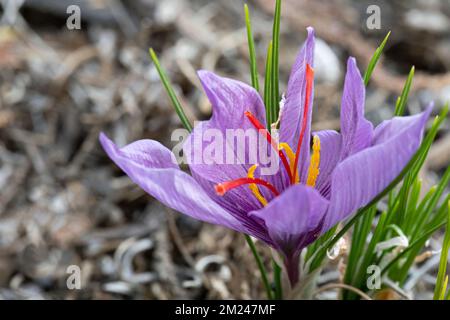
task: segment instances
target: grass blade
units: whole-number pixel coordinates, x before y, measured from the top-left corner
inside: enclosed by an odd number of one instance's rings
[[[366,247],[366,241],[370,231],[376,212],[376,207],[372,206],[368,211],[369,211],[356,221],[353,232],[350,251],[348,256],[347,265],[344,278],[344,283],[349,284],[354,284],[357,276],[360,265],[361,258],[369,253],[363,249]],[[354,293],[348,290],[343,290],[342,297],[343,295],[343,299],[347,300],[354,297]]]
[[[283,298],[282,289],[282,280],[281,282],[282,271],[281,267],[277,264],[275,260],[272,260],[274,273],[275,294],[275,299],[280,300]]]
[[[447,204],[448,210],[447,225],[443,243],[442,249],[439,266],[438,275],[436,281],[436,285],[433,300],[443,300],[445,296],[446,286],[447,288],[448,276],[446,279],[446,270],[448,262],[448,255],[450,248],[450,200]]]
[[[273,42],[271,65],[271,92],[272,90],[271,98],[272,102],[271,109],[271,115],[272,123],[276,121],[278,117],[279,109],[279,99],[280,95],[279,90],[279,39],[280,31],[281,9],[281,0],[276,0],[275,12],[274,16],[273,27],[272,44]]]
[[[413,66],[410,71],[406,81],[400,97],[397,100],[395,111],[394,115],[399,116],[400,116],[404,114],[405,109],[408,96],[412,83],[415,71],[415,67]]]
[[[244,4],[245,18],[246,27],[249,51],[250,66],[252,86],[258,91],[259,91],[259,83],[257,67],[256,54],[253,35],[252,36],[252,31],[249,10],[247,4]]]
[[[272,68],[271,70],[272,65],[271,61],[272,61],[272,42],[271,40],[268,46],[266,62],[265,76],[264,97],[264,101],[266,109],[266,114],[267,126],[270,130],[270,125],[274,122],[272,116],[272,111],[271,104],[272,106],[271,96],[272,92],[271,87]]]
[[[391,32],[389,31],[380,45],[376,50],[370,61],[366,71],[364,75],[364,84],[367,86],[368,83],[375,67],[380,57],[389,37]]]
[[[158,59],[156,54],[152,48],[149,49],[150,56],[155,65],[159,74],[161,80],[163,84],[175,110],[182,123],[187,130],[191,132],[192,130],[192,126],[185,113],[181,104],[178,99],[174,90],[165,72],[161,66]]]
[[[249,246],[256,261],[261,274],[262,281],[265,288],[268,299],[271,300],[273,299],[272,290],[270,284],[268,280],[267,273],[266,269],[259,254],[253,241],[250,236],[246,235],[245,234],[245,238]]]

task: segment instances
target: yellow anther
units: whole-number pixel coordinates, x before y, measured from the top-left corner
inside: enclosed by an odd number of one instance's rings
[[[311,156],[310,163],[308,171],[307,185],[310,186],[314,187],[316,183],[317,178],[319,174],[320,154],[320,140],[318,136],[314,136],[313,141],[313,148],[312,146],[313,151]]]
[[[289,144],[282,142],[284,143],[279,143],[279,149],[281,150],[285,150],[287,156],[289,160],[290,169],[291,171],[291,175],[294,171],[295,159],[295,153],[294,153],[289,145]],[[295,183],[299,183],[299,180],[300,182],[298,171],[295,178]]]
[[[250,189],[263,206],[266,206],[268,202],[267,201],[262,195],[259,190],[258,186],[255,184],[249,184],[249,187]],[[254,173],[256,169],[259,166],[256,164],[249,168],[247,176],[249,178],[254,178]]]

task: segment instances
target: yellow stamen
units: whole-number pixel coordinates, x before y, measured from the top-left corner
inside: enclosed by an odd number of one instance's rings
[[[295,159],[295,153],[294,153],[289,145],[289,144],[282,142],[284,143],[279,143],[279,149],[281,150],[285,150],[287,156],[289,160],[290,169],[291,171],[291,175],[294,171]],[[299,176],[298,171],[295,178],[295,183],[299,183]]]
[[[263,206],[266,206],[268,202],[267,201],[262,195],[259,190],[258,186],[255,184],[249,184],[249,187],[250,189]],[[247,176],[249,178],[254,178],[254,173],[258,165],[256,164],[249,168]]]
[[[313,148],[312,146],[313,151],[311,156],[310,163],[308,171],[307,185],[310,186],[314,187],[316,183],[317,178],[319,174],[320,154],[320,140],[318,136],[314,136],[313,139]]]

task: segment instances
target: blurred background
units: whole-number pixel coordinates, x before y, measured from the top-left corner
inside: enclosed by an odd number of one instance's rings
[[[197,69],[206,69],[250,83],[248,56],[242,0],[132,0],[1,0],[0,17],[0,299],[157,299],[264,298],[258,271],[242,235],[192,220],[165,208],[137,187],[108,159],[98,143],[98,133],[103,130],[120,145],[142,138],[156,139],[171,147],[170,133],[181,126],[148,55],[148,47],[154,47],[191,120],[211,117],[211,108],[200,87],[195,73]],[[305,37],[305,27],[312,24],[317,34],[315,108],[313,129],[338,129],[340,98],[347,56],[356,56],[360,69],[364,70],[376,48],[388,31],[392,31],[382,59],[375,71],[367,91],[366,116],[376,124],[392,116],[396,99],[413,64],[417,69],[406,113],[418,113],[431,100],[436,101],[435,114],[450,97],[450,2],[433,0],[363,1],[349,0],[327,1],[284,0],[282,7],[280,69],[283,89],[298,49]],[[248,0],[261,75],[264,70],[264,56],[272,31],[273,0]],[[422,176],[426,185],[433,185],[450,162],[450,129],[447,121],[431,151]],[[418,275],[409,286],[417,287],[416,298],[430,298],[429,286],[435,279],[435,264],[419,265],[413,271]],[[344,253],[333,260],[319,279],[320,284],[339,280]],[[367,24],[369,4],[380,7],[380,29],[370,29]],[[71,264],[81,269],[81,289],[70,289],[67,285]],[[67,11],[70,5],[78,6],[81,18],[80,29],[69,30],[67,20],[75,11]],[[324,292],[323,297],[333,298],[334,292]],[[265,258],[269,261],[270,251],[263,249]]]

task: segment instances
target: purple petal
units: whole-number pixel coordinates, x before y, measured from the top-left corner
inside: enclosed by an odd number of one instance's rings
[[[313,67],[314,45],[314,29],[308,26],[307,30],[308,34],[305,42],[297,57],[290,74],[286,95],[285,102],[280,115],[280,141],[288,143],[294,151],[297,145],[301,128],[305,98],[306,82],[305,78],[306,70],[306,63]],[[304,136],[300,153],[299,162],[299,170],[301,181],[305,181],[307,172],[310,148],[310,130],[314,91],[314,85],[313,85],[307,113],[307,125]]]
[[[426,123],[432,109],[431,105],[422,114],[406,117],[397,117],[383,123],[375,130],[373,146],[351,156],[336,166],[332,177],[330,207],[326,219],[323,232],[367,204],[387,187],[400,173],[417,150],[420,144]]]
[[[245,111],[250,111],[261,123],[265,124],[265,110],[263,102],[257,91],[252,87],[242,82],[219,76],[209,71],[199,70],[198,75],[205,92],[212,106],[213,110],[212,118],[208,121],[217,126],[214,127],[219,129],[236,128],[254,128],[244,115]]]
[[[313,133],[319,137],[321,146],[320,151],[319,174],[316,183],[316,188],[324,197],[329,198],[330,189],[331,181],[331,175],[336,166],[340,159],[342,142],[342,138],[341,134],[333,130],[324,130]]]
[[[349,57],[347,64],[347,70],[343,92],[340,117],[341,119],[342,151],[341,160],[369,146],[372,140],[373,132],[373,126],[369,121],[364,118],[365,89],[362,77],[356,65],[356,61],[353,57]]]
[[[174,155],[166,148],[156,141],[150,140],[140,140],[130,144],[120,149],[105,135],[101,133],[99,138],[104,149],[110,158],[137,184],[148,193],[164,204],[195,219],[215,224],[222,225],[237,231],[242,232],[244,227],[229,213],[212,200],[191,176],[180,170],[174,159]]]
[[[184,152],[187,156],[189,165],[194,177],[200,177],[213,183],[218,183],[247,176],[247,171],[252,164],[249,158],[249,149],[256,148],[254,144],[250,145],[250,138],[245,137],[244,143],[238,143],[237,139],[227,136],[227,131],[235,134],[237,129],[244,133],[248,132],[253,133],[256,140],[260,138],[257,131],[245,115],[245,111],[250,111],[261,123],[265,124],[265,109],[260,95],[251,87],[241,82],[217,76],[213,73],[199,70],[198,74],[205,91],[212,105],[213,111],[211,119],[198,124],[183,146]],[[247,212],[261,207],[260,203],[253,195],[248,187],[243,187],[229,191],[223,198],[242,208],[241,212]],[[222,140],[222,147],[210,153],[205,151],[210,150],[212,145],[218,139]],[[216,133],[210,140],[206,141],[207,133]],[[232,161],[231,163],[227,162],[227,154]]]
[[[288,257],[296,254],[296,253],[314,240],[320,230],[320,226],[328,205],[328,201],[320,195],[317,190],[300,184],[296,184],[288,189],[272,201],[264,208],[260,210],[251,212],[250,214],[261,218],[265,223],[270,236],[276,246],[275,248],[281,251]]]

